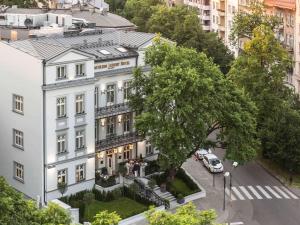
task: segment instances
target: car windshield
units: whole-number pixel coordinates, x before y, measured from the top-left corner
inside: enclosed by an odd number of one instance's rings
[[[218,159],[211,159],[210,161],[213,166],[215,166],[220,163],[220,160]]]

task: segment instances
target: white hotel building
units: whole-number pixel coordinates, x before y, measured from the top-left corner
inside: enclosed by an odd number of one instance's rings
[[[66,195],[94,187],[95,181],[95,172],[103,167],[107,168],[109,174],[116,174],[119,163],[131,159],[150,156],[154,153],[149,143],[138,136],[133,125],[134,121],[134,113],[128,107],[127,101],[128,93],[128,83],[132,77],[132,69],[140,65],[147,72],[150,68],[144,64],[144,53],[146,48],[151,45],[155,34],[119,31],[52,38],[31,39],[13,42],[0,42],[0,80],[1,100],[0,133],[0,176],[4,176],[11,185],[28,196],[35,199],[40,195],[42,203],[62,196],[57,187],[58,181],[65,181],[68,187]]]

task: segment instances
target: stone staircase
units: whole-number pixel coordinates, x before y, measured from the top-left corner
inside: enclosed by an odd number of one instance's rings
[[[161,192],[160,187],[157,185],[155,185],[153,189],[154,192],[162,199],[168,200],[170,204],[170,208],[173,208],[177,206],[178,204],[176,200],[175,196],[173,196],[170,192],[166,191],[165,192]],[[149,187],[148,184],[149,180],[150,179],[142,177],[144,178],[137,178],[140,182],[144,183],[145,186]]]

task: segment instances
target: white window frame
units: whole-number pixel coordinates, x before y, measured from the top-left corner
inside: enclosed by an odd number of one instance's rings
[[[132,117],[131,113],[127,113],[123,115],[123,131],[124,133],[128,133],[131,131],[132,125],[131,127],[132,121]]]
[[[79,115],[85,113],[85,95],[83,94],[79,94],[75,96],[75,107],[76,115]]]
[[[108,117],[106,120],[106,136],[109,136],[107,137],[115,135],[116,129],[116,119],[113,115],[113,117]]]
[[[116,97],[116,84],[108,84],[106,90],[106,99],[107,105],[113,105],[115,103]]]
[[[16,148],[24,149],[24,133],[22,131],[15,129],[13,129],[13,146],[18,147]]]
[[[63,183],[64,184],[68,184],[68,173],[67,169],[60,169],[62,170],[58,170],[57,173],[57,184]],[[64,178],[64,183],[63,181]]]
[[[57,66],[56,69],[56,79],[58,80],[62,80],[67,79],[67,66],[65,65],[61,66]]]
[[[24,100],[23,96],[18,95],[14,94],[13,95],[13,111],[17,113],[23,114],[24,112]]]
[[[148,141],[147,140],[145,145],[146,155],[151,155],[155,152],[154,151],[152,144]]]
[[[129,97],[130,91],[130,81],[125,81],[124,83],[123,90],[123,94],[124,102],[127,102]]]
[[[78,130],[76,131],[75,132],[75,144],[76,150],[80,150],[85,148],[85,130]]]
[[[67,152],[67,135],[65,134],[59,134],[58,133],[56,142],[57,150],[57,154],[62,154]]]
[[[58,97],[56,100],[56,104],[57,118],[61,118],[66,117],[66,104],[67,100],[66,97]]]
[[[76,63],[75,68],[76,77],[82,77],[86,75],[85,72],[85,63],[79,63],[81,64],[77,64]]]
[[[24,182],[24,165],[23,165],[19,163],[14,161],[14,178],[19,181]]]
[[[76,183],[78,183],[84,181],[86,178],[86,165],[85,163],[83,164],[76,165],[75,170],[75,177]]]

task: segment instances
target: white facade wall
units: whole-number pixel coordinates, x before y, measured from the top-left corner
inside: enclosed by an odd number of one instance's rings
[[[92,188],[94,183],[95,173],[95,161],[93,153],[95,152],[95,139],[94,126],[95,122],[94,109],[94,83],[90,84],[82,85],[72,87],[72,85],[60,89],[50,90],[46,91],[46,116],[47,120],[46,131],[46,163],[52,165],[47,170],[47,183],[46,187],[47,197],[47,201],[61,196],[60,192],[57,189],[57,172],[62,169],[67,169],[67,178],[68,188],[65,194],[68,195],[83,190]],[[67,66],[67,80],[71,82],[82,79],[82,81],[94,77],[94,61],[86,56],[73,52],[67,52],[47,65],[46,70],[46,80],[48,85],[61,82],[66,82],[66,80],[56,82],[56,67],[62,65]],[[58,97],[66,97],[66,118],[57,119],[56,103]],[[85,149],[81,151],[76,151],[75,140],[77,130],[85,130]],[[85,114],[80,116],[76,115],[75,106],[75,97],[79,94],[84,94],[84,100]],[[65,134],[67,139],[67,153],[57,154],[57,135]],[[76,183],[75,177],[76,165],[85,164],[86,175],[84,181],[80,183]],[[76,78],[75,65],[80,62],[85,64],[85,77],[80,78]]]
[[[43,134],[42,91],[41,89],[43,76],[42,75],[43,70],[41,61],[29,55],[0,42],[0,72],[1,80],[0,85],[1,93],[0,97],[1,105],[0,122],[1,126],[0,131],[0,176],[4,176],[9,183],[15,188],[30,197],[36,199],[37,194],[43,198]],[[12,111],[13,94],[21,95],[24,99],[24,115],[18,114]],[[21,130],[24,134],[24,151],[12,146],[13,142],[13,129]],[[24,166],[24,183],[14,179],[13,161],[18,162]]]

